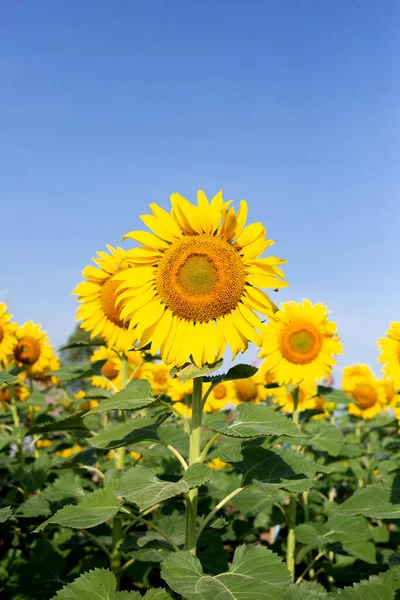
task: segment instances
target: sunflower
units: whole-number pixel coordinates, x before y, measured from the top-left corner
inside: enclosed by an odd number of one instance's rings
[[[297,407],[299,411],[311,410],[314,409],[319,408],[316,396],[317,392],[316,384],[306,383],[308,384],[303,383],[298,386],[299,393],[298,394],[298,402]],[[284,386],[279,386],[281,387],[269,390],[275,404],[280,405],[285,413],[292,413],[294,409],[294,399],[293,395],[294,389],[291,390]]]
[[[12,315],[7,312],[7,307],[5,303],[0,303],[0,366],[5,367],[8,362],[8,358],[11,353],[16,342],[15,333],[18,326],[16,323],[11,322]]]
[[[35,373],[46,371],[54,355],[54,351],[45,332],[41,330],[41,326],[30,321],[23,324],[16,332],[16,342],[13,348],[13,355],[17,366],[24,367],[24,375],[31,376]]]
[[[235,399],[235,393],[233,387],[232,381],[225,381],[218,384],[212,389],[207,398],[206,402],[204,406],[204,411],[208,413],[221,411],[229,405],[233,403]],[[205,391],[207,391],[207,383],[204,386]]]
[[[378,347],[381,353],[378,359],[379,362],[383,363],[383,372],[386,377],[392,379],[394,385],[397,391],[400,389],[400,322],[391,322],[385,338],[380,339],[378,343]]]
[[[56,384],[59,380],[53,375],[49,372],[60,370],[60,363],[58,358],[54,351],[53,347],[50,345],[51,351],[46,350],[46,355],[48,352],[48,356],[46,356],[46,363],[43,362],[38,365],[35,364],[30,367],[29,372],[21,372],[21,378],[24,379],[29,376],[35,381],[43,383],[45,385],[52,384]]]
[[[79,296],[78,301],[81,303],[77,311],[76,321],[82,320],[79,327],[90,332],[90,338],[100,336],[105,339],[110,347],[114,347],[119,351],[127,351],[132,348],[137,338],[132,330],[128,330],[121,316],[121,309],[116,304],[116,291],[119,285],[114,276],[129,266],[125,261],[126,253],[122,248],[114,248],[108,244],[109,253],[99,251],[93,259],[97,267],[90,265],[83,270],[82,275],[87,280],[82,282],[74,289],[73,293]]]
[[[336,324],[328,320],[328,308],[321,304],[313,305],[308,299],[298,303],[291,301],[282,304],[280,310],[270,316],[270,323],[263,326],[263,345],[259,356],[265,359],[265,367],[280,385],[291,383],[296,386],[302,382],[306,383],[314,383],[329,375],[332,371],[332,366],[336,364],[334,355],[342,353],[342,346],[336,333]]]
[[[141,378],[148,380],[151,386],[154,396],[163,393],[170,396],[171,387],[176,387],[176,384],[180,384],[176,380],[172,380],[170,376],[170,369],[167,365],[160,363],[156,363],[146,362],[143,366],[141,374]]]
[[[114,277],[121,282],[118,292],[122,308],[120,317],[126,320],[131,328],[136,327],[140,347],[151,343],[151,352],[155,355],[159,348],[164,363],[181,367],[190,357],[197,366],[213,363],[224,355],[226,344],[231,348],[234,357],[248,348],[248,341],[261,345],[261,322],[255,311],[266,315],[276,308],[267,295],[259,287],[276,289],[287,285],[279,266],[286,261],[274,257],[258,258],[273,242],[266,239],[266,232],[261,222],[245,226],[248,204],[242,200],[237,214],[229,201],[225,203],[221,191],[209,203],[203,191],[199,191],[197,207],[177,193],[171,195],[171,214],[154,203],[150,205],[153,215],[144,215],[140,218],[153,232],[134,231],[124,235],[143,245],[127,252],[126,259],[133,268],[125,270]]]
[[[115,388],[121,389],[121,379],[120,375],[121,369],[121,358],[114,349],[102,345],[100,348],[94,351],[90,359],[91,362],[101,361],[106,360],[101,369],[101,375],[92,375],[91,380],[93,386],[111,390]],[[137,379],[141,377],[141,371],[142,357],[140,353],[135,351],[127,352],[128,364],[128,378]]]
[[[237,405],[241,403],[253,403],[258,404],[267,398],[268,393],[264,386],[262,379],[257,374],[248,378],[240,379],[233,381],[233,385],[234,395],[233,404]]]
[[[16,401],[25,402],[29,397],[29,391],[27,387],[19,383],[14,386],[13,394],[14,392],[14,398]],[[11,398],[10,387],[4,386],[0,387],[0,403],[7,404],[11,403]]]
[[[386,404],[386,395],[384,382],[375,378],[371,369],[366,365],[356,365],[356,367],[351,366],[344,369],[342,381],[342,390],[354,399],[354,403],[348,404],[349,413],[355,416],[365,419],[371,419],[379,413]]]

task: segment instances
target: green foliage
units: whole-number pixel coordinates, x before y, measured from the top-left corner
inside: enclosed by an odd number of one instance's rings
[[[107,399],[100,403],[98,407],[91,409],[87,414],[95,414],[108,411],[119,410],[138,410],[150,405],[157,400],[152,395],[151,386],[147,380],[137,380],[132,382],[123,390],[114,394],[111,398]]]

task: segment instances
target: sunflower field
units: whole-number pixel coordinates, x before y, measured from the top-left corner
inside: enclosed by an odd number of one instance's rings
[[[381,377],[368,364],[346,366],[337,386],[332,379],[336,356],[343,352],[338,329],[325,305],[298,299],[276,305],[268,294],[288,285],[282,267],[287,260],[273,256],[263,223],[247,223],[247,203],[242,200],[238,209],[219,192],[210,201],[200,190],[195,205],[176,193],[172,194],[170,213],[155,204],[141,218],[147,230],[126,232],[129,250],[107,245],[84,270],[74,292],[78,300],[77,318],[83,341],[71,342],[56,353],[41,325],[28,321],[17,325],[5,304],[0,304],[0,452],[1,506],[0,598],[18,600],[331,600],[394,600],[400,598],[400,432],[400,322],[392,322],[377,343]],[[246,364],[237,357],[251,344],[259,348],[256,364]]]

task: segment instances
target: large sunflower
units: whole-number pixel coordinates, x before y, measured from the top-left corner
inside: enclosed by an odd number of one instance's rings
[[[191,357],[197,366],[215,362],[222,356],[228,343],[234,356],[246,350],[249,340],[260,346],[261,321],[254,311],[265,314],[274,309],[273,302],[257,287],[274,288],[286,286],[283,273],[278,266],[286,261],[274,257],[258,258],[273,242],[266,239],[266,231],[260,222],[245,226],[248,204],[243,200],[236,215],[230,201],[224,203],[221,191],[209,203],[203,191],[199,191],[197,207],[177,193],[171,195],[171,215],[154,203],[150,205],[153,214],[141,216],[142,220],[154,233],[135,231],[125,235],[143,245],[127,252],[127,260],[134,268],[122,272],[114,277],[122,282],[119,289],[122,305],[121,318],[128,320],[131,327],[136,327],[141,346],[151,342],[151,350],[154,355],[159,348],[165,364],[181,366]]]
[[[0,368],[8,363],[8,358],[11,353],[16,342],[15,333],[18,326],[16,323],[11,322],[12,315],[7,312],[7,307],[5,303],[0,303]]]
[[[311,410],[319,407],[316,396],[317,394],[317,388],[315,384],[309,383],[299,385],[297,407],[299,411]],[[283,411],[287,413],[292,413],[294,409],[294,400],[293,391],[284,386],[279,386],[281,387],[269,389],[271,397],[272,396],[274,404],[281,406]]]
[[[137,338],[132,330],[128,330],[121,316],[121,309],[116,304],[116,291],[120,283],[115,279],[115,275],[129,266],[125,261],[126,253],[122,248],[114,248],[108,244],[107,248],[109,252],[97,252],[98,257],[94,257],[93,261],[97,264],[97,267],[90,265],[85,268],[82,273],[86,280],[77,285],[73,293],[79,296],[78,301],[81,303],[77,311],[76,321],[82,320],[80,327],[91,334],[91,338],[99,336],[105,339],[110,347],[114,347],[119,351],[127,351],[131,349]]]
[[[349,413],[355,416],[365,419],[371,419],[379,413],[386,404],[386,395],[384,382],[375,378],[371,369],[366,365],[358,365],[345,368],[343,372],[342,389],[350,396],[354,399],[354,403],[348,404]]]
[[[391,379],[397,390],[400,389],[400,322],[391,322],[385,338],[380,339],[378,343],[378,348],[382,351],[377,361],[383,363],[383,372],[386,377]]]
[[[16,342],[13,348],[13,355],[17,366],[26,368],[26,374],[31,375],[36,372],[45,372],[54,355],[54,351],[45,332],[41,330],[41,326],[30,321],[23,324],[16,332]]]
[[[298,303],[292,301],[283,303],[280,310],[270,316],[270,323],[263,326],[263,340],[262,349],[259,356],[264,358],[264,368],[274,377],[276,382],[281,385],[291,383],[296,386],[301,383],[314,383],[329,375],[332,371],[332,366],[336,364],[334,355],[342,353],[342,346],[336,333],[336,324],[328,320],[328,308],[321,304],[313,305],[308,299]]]

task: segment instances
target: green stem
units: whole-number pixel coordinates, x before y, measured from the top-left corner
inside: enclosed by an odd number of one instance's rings
[[[122,525],[122,519],[120,515],[116,515],[113,520],[112,531],[112,546],[110,562],[111,569],[118,579],[121,571],[121,556],[118,548],[122,539],[123,534]],[[126,356],[124,353],[121,357],[121,374],[120,372],[121,380],[121,390],[125,388],[127,384],[128,374],[128,361]],[[115,467],[120,470],[123,470],[125,465],[125,447],[120,447],[115,453]],[[121,422],[125,421],[125,415],[124,411],[119,411],[119,418]]]
[[[227,502],[244,489],[244,486],[236,489],[219,502],[216,506],[207,516],[202,523],[198,530],[196,538],[197,540],[200,538],[201,534],[212,519],[215,515]]]
[[[24,463],[24,456],[22,446],[22,439],[20,427],[20,420],[15,400],[14,389],[13,387],[10,387],[10,403],[9,405],[13,420],[15,430],[17,445],[18,452],[17,452],[20,463]]]
[[[307,490],[303,493],[304,513],[304,519],[307,523],[309,520],[309,490]]]
[[[199,461],[201,453],[201,440],[202,408],[202,377],[193,379],[192,410],[192,423],[190,435],[189,466]],[[197,516],[198,494],[198,488],[190,489],[186,496],[186,522],[185,549],[195,555],[196,553],[196,532]]]
[[[288,527],[287,548],[286,555],[287,566],[292,576],[293,582],[295,575],[295,559],[296,543],[295,532],[296,522],[297,502],[295,496],[291,496],[288,509],[288,515],[287,519]],[[300,412],[298,409],[299,393],[299,389],[297,386],[293,392],[293,407],[292,420],[297,426],[299,423]]]
[[[324,556],[324,552],[320,552],[322,553],[318,553],[308,566],[306,568],[301,575],[296,581],[296,584],[300,584],[303,581],[304,577],[307,573],[322,556]]]
[[[167,541],[168,541],[175,551],[180,551],[180,549],[170,536],[166,533],[160,528],[152,522],[135,515],[130,512],[129,510],[123,507],[119,510],[130,517],[134,520],[152,529],[161,535]]]
[[[201,454],[200,458],[200,462],[204,462],[205,459],[208,453],[208,452],[215,441],[219,438],[221,434],[219,433],[215,433],[209,440],[206,444]]]

